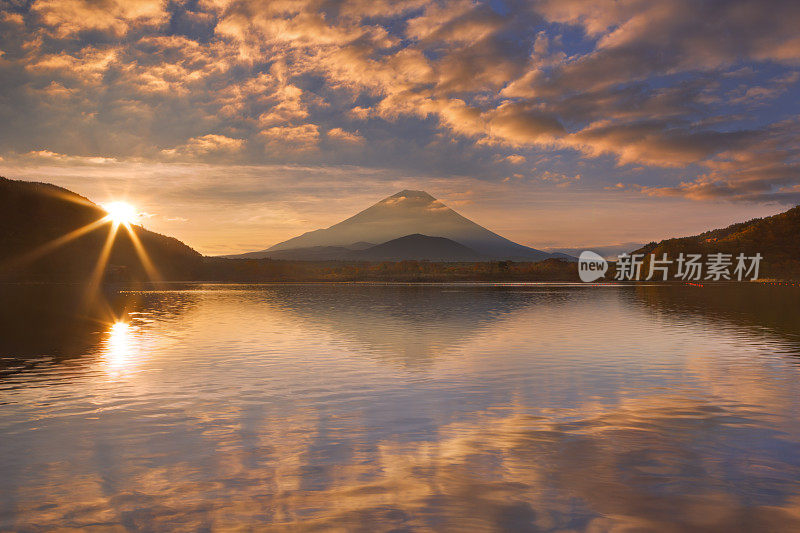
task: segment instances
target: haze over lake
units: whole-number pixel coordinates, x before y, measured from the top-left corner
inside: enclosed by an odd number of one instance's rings
[[[196,530],[258,527],[366,530],[617,530],[787,530],[800,528],[800,345],[796,289],[759,286],[688,287],[684,286],[468,285],[171,285],[151,291],[119,287],[108,293],[112,311],[122,318],[117,326],[56,314],[73,296],[70,288],[4,286],[0,370],[0,530],[75,528],[103,530]]]

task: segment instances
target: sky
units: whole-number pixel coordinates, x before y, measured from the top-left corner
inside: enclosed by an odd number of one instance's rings
[[[540,1],[384,0],[0,0],[0,176],[59,184],[100,203],[125,199],[141,210],[144,227],[179,238],[203,253],[219,254],[258,250],[304,232],[333,224],[402,189],[423,189],[473,220],[517,242],[540,249],[637,243],[688,234],[780,212],[800,202],[800,3],[793,0],[544,0]]]

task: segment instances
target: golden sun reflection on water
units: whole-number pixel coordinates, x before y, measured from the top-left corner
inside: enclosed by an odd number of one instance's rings
[[[135,335],[135,331],[137,328],[126,322],[118,321],[111,325],[107,333],[107,337],[104,344],[104,349],[103,358],[109,372],[115,375],[123,374],[134,368],[138,364],[140,352],[138,342]]]

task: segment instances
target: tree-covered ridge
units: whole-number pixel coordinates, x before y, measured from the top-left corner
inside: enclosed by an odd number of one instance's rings
[[[327,282],[448,282],[452,281],[469,282],[578,281],[577,263],[558,259],[548,259],[536,262],[492,261],[470,262],[443,262],[410,260],[400,261],[295,261],[259,259],[205,258],[202,271],[203,281],[266,282],[292,281]]]
[[[762,256],[761,277],[799,279],[800,275],[800,205],[787,211],[770,217],[760,218],[705,232],[695,236],[668,239],[660,242],[651,242],[633,253],[660,256],[665,253],[672,258],[677,257],[681,252],[706,254],[719,253],[727,253],[735,255],[741,253],[751,256],[759,252]]]
[[[109,236],[111,222],[99,223],[107,214],[103,209],[86,198],[65,189],[49,184],[12,180],[0,177],[0,279],[31,281],[85,281],[94,273]],[[158,234],[133,225],[132,230],[141,242],[158,274],[165,279],[193,279],[198,272],[202,255],[177,239]],[[103,275],[124,280],[143,280],[151,277],[137,252],[134,241],[127,230],[120,228],[113,241]]]

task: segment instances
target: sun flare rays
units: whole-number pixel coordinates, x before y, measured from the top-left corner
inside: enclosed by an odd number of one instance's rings
[[[105,223],[110,223],[109,233],[95,265],[87,286],[87,298],[90,299],[96,295],[103,279],[120,226],[125,229],[138,258],[146,274],[150,281],[159,281],[161,278],[155,266],[136,232],[132,223],[136,221],[139,216],[134,207],[126,202],[113,202],[102,205],[108,214],[101,221]]]
[[[125,226],[128,232],[135,250],[144,269],[150,280],[151,281],[160,281],[161,277],[155,266],[149,256],[139,237],[135,232],[131,226]]]
[[[43,244],[26,253],[11,259],[0,267],[4,269],[16,268],[36,260],[75,240],[97,229],[109,221],[104,217],[95,221],[73,230],[66,234]]]
[[[122,201],[114,201],[101,205],[106,214],[98,212],[99,218],[10,258],[0,265],[0,270],[14,270],[25,268],[32,263],[54,253],[81,238],[93,240],[87,241],[90,250],[95,249],[97,255],[94,260],[90,260],[83,301],[83,306],[103,305],[100,288],[107,276],[109,264],[113,262],[112,257],[116,257],[115,247],[123,235],[129,242],[123,243],[127,250],[133,250],[147,281],[161,281],[161,276],[139,235],[141,228],[134,225],[140,218],[140,214],[133,205]],[[117,279],[129,279],[127,264],[117,271],[122,273],[122,277]],[[122,258],[129,253],[123,251]]]
[[[114,244],[115,239],[119,226],[118,224],[112,224],[111,228],[95,265],[95,267],[89,279],[86,292],[87,300],[92,299],[96,293],[102,281],[106,266]]]
[[[129,228],[130,225],[138,221],[139,215],[134,207],[126,202],[115,201],[106,204],[102,204],[102,206],[108,213],[105,218],[116,225],[123,225]]]

